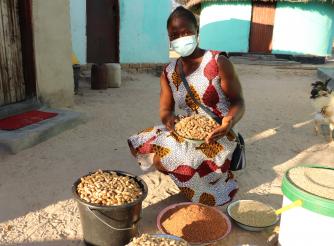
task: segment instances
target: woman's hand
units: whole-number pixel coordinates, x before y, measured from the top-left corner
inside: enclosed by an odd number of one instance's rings
[[[165,121],[165,125],[168,130],[170,131],[174,131],[174,127],[177,122],[179,121],[179,117],[178,117],[174,115],[170,115]]]
[[[207,144],[211,144],[221,138],[227,135],[230,131],[232,127],[232,119],[229,117],[224,117],[222,121],[222,124],[213,131],[207,136],[206,140],[205,140]]]

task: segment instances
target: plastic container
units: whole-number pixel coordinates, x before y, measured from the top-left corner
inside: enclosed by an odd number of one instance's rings
[[[80,178],[73,184],[72,189],[73,194],[78,204],[83,232],[83,235],[86,245],[107,246],[123,246],[130,242],[131,239],[139,234],[138,229],[138,223],[141,219],[142,201],[146,198],[148,190],[147,191],[147,186],[143,180],[131,174],[119,171],[114,171],[119,175],[128,176],[134,178],[142,188],[143,194],[134,202],[122,205],[114,206],[104,206],[88,203],[80,198],[77,192],[77,185],[81,182]],[[109,170],[104,170],[104,172],[112,172]]]
[[[103,90],[108,88],[107,75],[107,68],[105,64],[93,64],[91,68],[91,89],[96,90]]]
[[[109,88],[119,88],[121,85],[121,68],[120,64],[116,63],[107,63],[106,65],[105,63],[106,69],[106,77],[107,83]]]
[[[291,169],[290,168],[283,178],[282,188],[283,194],[283,206],[288,205],[297,200],[302,200],[302,206],[300,207],[294,208],[282,213],[281,218],[279,238],[279,242],[281,246],[297,246],[295,245],[312,246],[316,245],[327,246],[334,245],[333,241],[334,223],[334,200],[323,198],[309,193],[298,187],[290,180],[288,174]],[[319,166],[307,166],[306,167],[333,169],[331,168]]]
[[[81,66],[79,64],[75,64],[71,67],[73,67],[74,83],[74,90],[75,94],[77,94],[79,90],[79,86],[80,72]]]

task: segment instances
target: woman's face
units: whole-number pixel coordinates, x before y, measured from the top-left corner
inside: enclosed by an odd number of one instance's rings
[[[170,41],[172,41],[182,37],[193,35],[197,35],[197,30],[195,26],[195,25],[185,18],[179,17],[175,18],[173,18],[168,27],[168,33]]]

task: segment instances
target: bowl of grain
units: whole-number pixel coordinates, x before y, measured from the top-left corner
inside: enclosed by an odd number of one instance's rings
[[[163,233],[179,237],[185,240],[192,245],[206,245],[214,243],[226,237],[231,232],[231,223],[228,217],[224,213],[213,207],[207,206],[202,204],[186,202],[172,205],[167,207],[161,211],[157,218],[157,225],[160,231]]]
[[[144,245],[151,246],[189,246],[189,244],[184,240],[178,237],[172,235],[162,234],[156,234],[152,235],[148,234],[143,234],[139,237],[136,237],[132,239],[132,241],[126,246],[140,246]]]
[[[188,117],[183,118],[178,122],[177,122],[175,126],[175,130],[176,134],[183,138],[187,141],[193,143],[202,143],[206,140],[205,139],[213,130],[219,126],[214,120],[204,115],[200,115],[196,114]]]
[[[227,208],[228,214],[233,221],[240,227],[246,230],[251,231],[261,231],[265,229],[269,228],[273,226],[278,222],[279,218],[276,214],[274,208],[268,205],[258,201],[252,200],[239,200],[230,204]]]
[[[291,183],[292,183],[300,189],[306,192],[315,196],[331,200],[334,200],[334,170],[333,168],[317,166],[300,166],[290,169],[287,173],[287,177]]]

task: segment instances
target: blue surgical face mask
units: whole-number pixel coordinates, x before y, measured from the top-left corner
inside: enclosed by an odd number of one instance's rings
[[[180,55],[180,56],[185,57],[186,57],[192,54],[196,48],[198,43],[197,42],[197,36],[195,35],[190,35],[192,36],[188,36],[182,37],[172,41],[171,44],[172,49]]]

